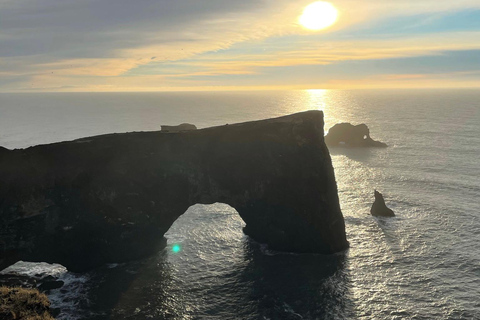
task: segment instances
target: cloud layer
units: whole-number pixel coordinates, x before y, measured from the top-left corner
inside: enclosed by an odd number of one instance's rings
[[[445,55],[447,51],[480,50],[478,42],[480,30],[475,21],[480,21],[480,2],[471,0],[449,1],[412,0],[361,1],[343,0],[331,1],[340,11],[339,23],[330,29],[316,33],[301,29],[296,19],[310,1],[262,0],[214,0],[204,1],[192,0],[160,1],[94,0],[0,0],[0,91],[42,90],[47,91],[77,90],[81,91],[124,90],[171,90],[226,86],[250,87],[287,86],[298,81],[294,75],[302,74],[302,66],[313,66],[317,69],[326,71],[325,65],[336,65],[328,73],[318,77],[305,76],[302,82],[306,86],[346,82],[349,86],[361,74],[353,72],[345,74],[346,63],[353,61],[376,61],[409,57]],[[453,23],[456,16],[464,14],[463,24]],[[380,77],[386,73],[384,65],[377,73]],[[386,81],[398,80],[393,73]],[[444,69],[438,67],[438,75]]]

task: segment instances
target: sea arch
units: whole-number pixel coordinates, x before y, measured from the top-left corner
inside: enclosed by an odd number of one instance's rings
[[[142,132],[106,135],[18,150],[3,150],[0,159],[0,217],[0,232],[5,240],[1,249],[0,268],[18,260],[56,262],[73,271],[82,271],[103,263],[129,260],[152,254],[165,246],[164,234],[179,216],[194,204],[225,203],[234,208],[245,222],[244,232],[257,241],[268,244],[271,249],[296,252],[332,253],[348,248],[331,159],[323,137],[323,112],[309,111],[283,117],[183,132]]]

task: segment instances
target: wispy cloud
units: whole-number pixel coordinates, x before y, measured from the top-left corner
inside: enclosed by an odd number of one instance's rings
[[[440,54],[444,51],[478,49],[479,31],[431,33],[405,37],[363,36],[362,30],[382,28],[374,23],[393,17],[450,13],[480,7],[478,0],[441,1],[424,0],[418,1],[408,0],[362,1],[344,0],[332,1],[340,10],[340,22],[329,30],[314,35],[298,26],[297,18],[304,6],[312,1],[264,0],[212,0],[208,1],[188,0],[167,1],[89,0],[82,1],[30,0],[0,0],[0,75],[4,78],[0,85],[0,90],[8,91],[22,89],[54,90],[52,88],[87,90],[102,88],[118,90],[136,88],[145,81],[146,88],[165,88],[207,86],[202,78],[228,75],[253,76],[263,73],[265,68],[333,64],[345,61],[384,59]],[[258,77],[259,85],[267,85],[265,77]],[[157,86],[149,85],[148,81],[154,81]],[[267,40],[271,46],[264,46]],[[422,20],[423,24],[433,23]]]

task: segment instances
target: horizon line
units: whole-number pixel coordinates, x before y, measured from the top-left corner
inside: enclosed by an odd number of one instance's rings
[[[454,86],[446,87],[448,86],[416,87],[364,87],[360,88],[356,87],[350,88],[295,88],[273,87],[247,87],[231,88],[229,87],[224,89],[218,88],[211,88],[195,89],[191,88],[162,90],[73,90],[69,91],[65,90],[20,90],[4,91],[0,90],[0,93],[148,93],[171,92],[231,92],[254,91],[311,91],[315,90],[328,91],[354,91],[389,90],[451,90],[455,89],[457,90],[480,89],[480,84],[473,86],[460,86],[458,87]]]

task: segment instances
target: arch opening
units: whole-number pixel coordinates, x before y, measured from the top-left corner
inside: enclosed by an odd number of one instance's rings
[[[166,248],[169,254],[195,255],[216,254],[224,255],[233,254],[234,248],[245,239],[246,235],[242,231],[246,224],[235,209],[229,205],[224,203],[217,202],[210,204],[196,204],[191,206],[180,216],[175,221],[164,235],[167,240],[167,244]]]

